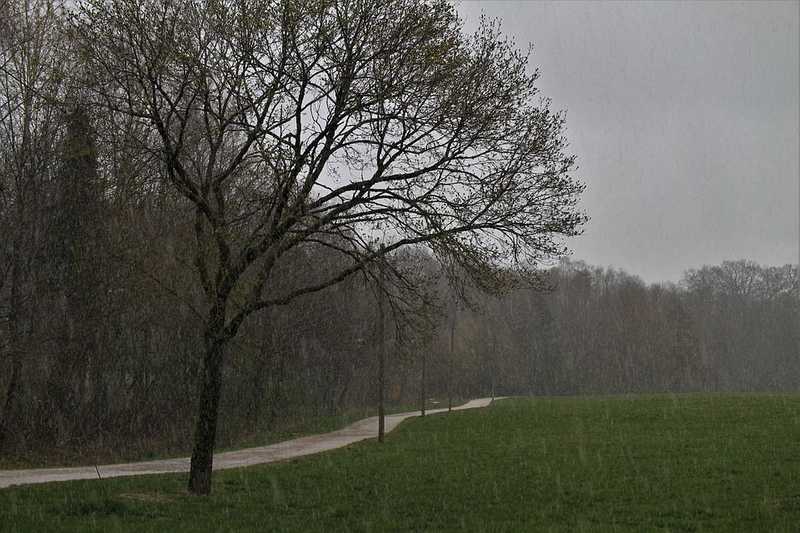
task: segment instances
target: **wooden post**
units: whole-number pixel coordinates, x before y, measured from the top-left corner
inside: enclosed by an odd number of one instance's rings
[[[385,428],[385,411],[384,406],[385,384],[385,368],[386,346],[384,326],[385,321],[384,312],[384,281],[385,283],[383,261],[384,245],[381,243],[381,255],[379,259],[378,313],[379,359],[378,394],[378,416],[379,420],[378,431],[378,442],[384,442]]]
[[[423,418],[426,414],[426,353],[424,349],[422,351],[422,360],[421,389],[420,397],[421,411],[421,415]]]
[[[456,317],[456,311],[455,298],[453,298],[451,306],[451,313],[450,334],[449,345],[448,368],[448,412],[452,411],[453,403],[452,391],[453,387],[452,385],[453,375],[454,353],[454,336]]]
[[[492,346],[490,364],[491,383],[490,384],[492,401],[494,400],[495,390],[496,373],[497,361],[497,337],[496,328],[492,328]]]

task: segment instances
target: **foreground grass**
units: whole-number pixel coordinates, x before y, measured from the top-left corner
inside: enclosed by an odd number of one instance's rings
[[[800,518],[800,397],[796,396],[675,396],[504,400],[489,408],[411,420],[387,436],[387,443],[366,442],[340,450],[286,463],[215,473],[214,495],[206,499],[185,495],[185,475],[150,476],[90,482],[72,482],[0,490],[0,531],[382,531],[386,530],[565,531],[796,531]]]

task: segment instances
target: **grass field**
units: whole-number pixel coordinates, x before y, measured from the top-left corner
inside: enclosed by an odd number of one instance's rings
[[[644,397],[572,398],[504,400],[488,408],[410,420],[388,435],[384,446],[372,441],[292,462],[219,472],[215,477],[214,494],[208,498],[189,497],[184,490],[185,474],[44,485],[0,490],[0,531],[422,531],[445,530],[492,531],[797,531],[800,526],[800,396],[737,395],[667,396]]]

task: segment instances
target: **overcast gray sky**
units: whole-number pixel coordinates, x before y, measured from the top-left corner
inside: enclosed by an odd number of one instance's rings
[[[735,2],[601,2],[487,1],[465,0],[457,6],[469,28],[474,28],[481,13],[502,19],[502,29],[522,48],[533,42],[531,68],[539,67],[541,94],[552,99],[553,108],[567,110],[567,134],[579,165],[578,175],[588,186],[582,206],[591,218],[583,236],[571,241],[574,257],[596,265],[621,267],[649,282],[678,281],[685,269],[732,259],[749,258],[763,264],[797,263],[800,245],[800,132],[800,3]]]

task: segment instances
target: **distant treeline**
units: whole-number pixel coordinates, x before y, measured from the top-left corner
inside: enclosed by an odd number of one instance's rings
[[[191,433],[201,342],[192,297],[194,269],[189,260],[192,212],[183,199],[142,177],[149,164],[142,161],[137,174],[130,160],[113,167],[100,156],[75,173],[75,142],[96,149],[87,118],[81,114],[70,117],[62,143],[69,150],[54,150],[50,170],[36,175],[36,202],[27,204],[22,218],[9,202],[0,213],[3,234],[13,236],[15,256],[2,254],[4,281],[0,289],[0,403],[5,453],[121,443],[155,449],[185,445]],[[676,391],[796,391],[800,386],[800,304],[797,266],[765,267],[744,260],[688,271],[679,285],[648,285],[628,273],[566,261],[542,274],[547,290],[519,290],[498,298],[467,290],[466,303],[436,275],[439,264],[422,252],[413,257],[416,269],[431,272],[426,291],[439,306],[423,308],[425,329],[406,328],[389,346],[387,395],[391,402],[409,404],[419,401],[424,357],[427,396],[441,400],[498,394],[591,394]],[[252,318],[228,354],[222,404],[221,443],[228,444],[293,417],[334,414],[349,407],[375,405],[377,353],[374,282],[356,275],[338,285]],[[293,284],[331,270],[342,257],[319,246],[301,247],[278,277],[280,283]]]
[[[797,266],[764,267],[750,261],[739,260],[688,271],[679,284],[646,285],[638,278],[619,270],[595,268],[580,262],[565,262],[549,272],[554,291],[546,293],[518,292],[489,305],[488,320],[476,321],[484,330],[464,338],[465,346],[480,346],[486,357],[490,357],[489,346],[496,342],[495,355],[505,369],[502,373],[503,393],[560,394],[592,394],[675,391],[795,391],[800,389],[800,304]]]

